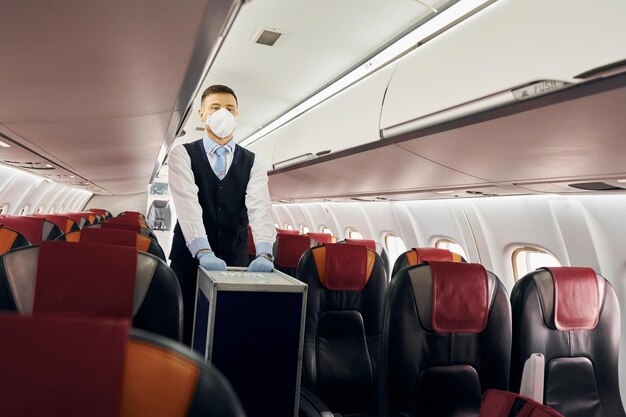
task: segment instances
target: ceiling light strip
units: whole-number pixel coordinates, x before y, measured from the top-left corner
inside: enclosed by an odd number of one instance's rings
[[[440,13],[435,15],[430,19],[377,54],[368,61],[348,73],[333,83],[307,99],[255,133],[241,141],[240,146],[246,146],[252,144],[296,117],[318,105],[329,98],[396,59],[422,42],[453,23],[472,13],[485,4],[494,0],[462,0]]]

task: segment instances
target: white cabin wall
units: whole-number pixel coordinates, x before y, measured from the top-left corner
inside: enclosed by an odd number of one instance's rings
[[[326,227],[330,229],[335,237],[340,229],[340,228],[338,223],[327,203],[313,203],[311,204],[305,204],[301,205],[302,209],[306,213],[311,222],[308,226],[312,232],[321,232],[322,227]]]
[[[467,262],[480,262],[481,258],[473,238],[467,218],[459,201],[451,200],[432,200],[430,201],[420,201],[398,202],[393,204],[403,205],[407,208],[412,220],[412,224],[416,238],[416,244],[410,246],[419,247],[433,247],[438,239],[449,239],[458,243],[465,251],[468,257]]]
[[[7,203],[10,204],[9,209],[5,214],[17,215],[22,208],[28,206],[28,210],[23,214],[33,214],[40,206],[44,206],[44,212],[50,212],[53,206],[57,211],[61,205],[72,211],[81,210],[93,193],[84,190],[48,181],[38,176],[13,168],[0,165],[0,205]]]

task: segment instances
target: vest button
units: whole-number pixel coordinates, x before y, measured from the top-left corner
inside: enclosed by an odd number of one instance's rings
[[[219,230],[218,230],[217,234],[219,235],[217,236],[222,236],[223,235],[223,231]]]
[[[222,190],[223,189],[223,185],[221,183],[218,187],[219,190]]]
[[[222,211],[222,207],[220,207],[222,206],[218,207],[218,211]]]

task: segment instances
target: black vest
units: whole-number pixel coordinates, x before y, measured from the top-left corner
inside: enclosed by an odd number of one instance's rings
[[[195,182],[198,187],[198,200],[203,212],[203,221],[211,248],[219,258],[223,259],[229,266],[247,266],[248,262],[247,232],[248,220],[247,209],[245,203],[246,191],[255,157],[253,153],[236,144],[231,166],[225,177],[221,180],[217,177],[210,165],[201,139],[184,145],[191,159],[191,168],[194,175]],[[170,258],[174,262],[197,262],[193,257],[187,246],[180,226],[177,221],[174,233]]]

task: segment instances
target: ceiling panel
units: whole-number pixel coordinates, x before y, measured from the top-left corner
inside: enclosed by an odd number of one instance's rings
[[[419,2],[412,0],[387,0],[383,2],[375,0],[322,0],[318,1],[302,0],[264,0],[250,2],[243,6],[208,76],[203,85],[224,84],[231,86],[237,93],[240,103],[240,112],[235,139],[240,140],[253,133],[361,61],[408,28],[433,12],[424,3],[438,7],[450,2],[439,0]],[[254,44],[250,41],[261,27],[271,28],[287,33],[285,40],[274,47]],[[196,137],[201,137],[204,133],[195,131],[195,127],[202,123],[195,112],[188,120],[185,130]],[[199,97],[195,104],[199,107]]]

